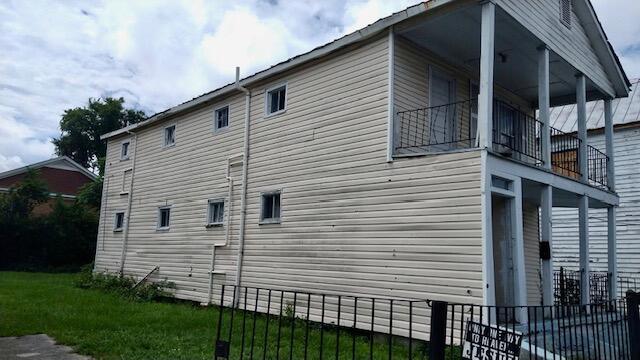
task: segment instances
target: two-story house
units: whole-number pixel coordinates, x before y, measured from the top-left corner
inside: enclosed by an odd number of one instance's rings
[[[412,6],[332,42],[152,116],[145,121],[104,135],[108,148],[95,269],[140,277],[159,266],[149,279],[167,279],[175,284],[175,297],[213,303],[220,284],[370,296],[439,299],[461,303],[512,305],[553,304],[553,250],[551,207],[579,208],[579,256],[581,268],[589,272],[589,208],[607,208],[609,257],[616,260],[615,208],[620,201],[610,181],[614,160],[610,100],[628,95],[628,80],[588,0],[432,0]],[[606,152],[597,151],[586,142],[586,101],[604,99]],[[552,143],[561,133],[549,125],[550,106],[575,103],[578,108],[578,131]],[[616,273],[616,261],[610,261],[609,270]],[[589,301],[585,288],[581,299]]]

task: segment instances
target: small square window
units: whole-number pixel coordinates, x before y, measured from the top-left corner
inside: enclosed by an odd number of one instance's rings
[[[222,225],[224,220],[224,200],[210,200],[208,204],[208,225],[212,226],[217,225]]]
[[[286,94],[287,86],[283,85],[278,87],[271,90],[267,91],[267,114],[272,114],[284,111],[286,108]]]
[[[172,210],[168,207],[161,207],[163,208],[159,208],[158,221],[157,229],[168,229],[170,225],[170,210]]]
[[[122,231],[124,223],[124,212],[118,212],[115,214],[114,227],[114,231],[119,232],[117,231]]]
[[[174,145],[175,143],[175,125],[167,126],[164,130],[164,145],[165,147]]]
[[[129,150],[130,142],[126,141],[128,142],[123,142],[121,145],[121,159],[124,160],[128,159],[129,157]]]
[[[281,214],[281,192],[272,192],[268,193],[262,194],[261,211],[261,217],[260,219],[262,223],[279,223]]]
[[[228,127],[229,123],[229,108],[230,107],[226,106],[215,110],[214,112],[215,130],[223,129],[224,128]]]

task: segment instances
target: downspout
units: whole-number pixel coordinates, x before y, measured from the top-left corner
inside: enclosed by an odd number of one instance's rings
[[[135,168],[137,157],[137,133],[127,131],[127,133],[134,136],[133,140],[134,144],[134,149],[132,167],[132,171],[129,189],[127,212],[124,232],[123,237],[122,249],[120,261],[120,267],[119,272],[120,276],[123,276],[125,257],[126,259],[126,249],[128,241],[129,233],[129,228],[131,212],[132,204],[134,178],[135,176]]]
[[[207,304],[211,304],[212,298],[213,276],[215,272],[214,270],[215,262],[215,253],[216,247],[225,247],[229,244],[231,220],[233,212],[233,179],[230,174],[231,166],[238,162],[233,162],[232,159],[238,158],[243,156],[243,154],[236,154],[238,155],[231,156],[227,158],[226,180],[228,181],[228,205],[226,211],[227,215],[225,221],[225,239],[224,243],[220,244],[215,243],[212,245],[210,266],[209,273],[209,284],[207,300]]]
[[[251,91],[240,85],[239,80],[240,71],[239,67],[236,67],[236,77],[235,88],[245,93],[245,116],[244,139],[244,147],[243,152],[244,156],[243,161],[242,184],[241,205],[241,214],[239,234],[239,246],[237,256],[237,266],[235,280],[235,286],[240,286],[242,265],[244,251],[245,230],[246,218],[247,192],[248,163],[249,161],[249,145],[250,123],[250,111]]]

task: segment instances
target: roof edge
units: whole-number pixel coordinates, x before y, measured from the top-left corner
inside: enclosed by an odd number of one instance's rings
[[[456,0],[426,0],[411,6],[405,9],[380,19],[369,25],[323,45],[317,47],[305,53],[295,56],[240,80],[239,85],[245,87],[313,60],[321,58],[347,46],[370,38],[374,36],[393,25],[400,22]],[[100,139],[104,140],[139,129],[173,115],[203,104],[220,96],[228,94],[237,89],[236,83],[231,83],[156,114],[141,122],[101,135]]]
[[[16,175],[26,172],[30,169],[38,169],[46,166],[55,162],[63,160],[67,162],[71,165],[78,169],[79,173],[80,172],[92,180],[95,180],[98,176],[83,167],[72,159],[67,156],[60,156],[53,158],[49,159],[39,162],[31,164],[18,168],[10,170],[0,173],[0,179],[2,179]]]

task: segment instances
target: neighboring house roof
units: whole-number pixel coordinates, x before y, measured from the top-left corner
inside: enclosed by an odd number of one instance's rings
[[[631,94],[625,98],[620,98],[612,100],[612,109],[614,125],[627,125],[637,123],[640,125],[640,78],[632,80]],[[555,128],[568,133],[577,131],[577,109],[575,104],[568,105],[551,108],[550,119],[550,125]],[[587,126],[589,130],[604,128],[604,100],[587,102]]]
[[[37,169],[45,167],[56,168],[66,170],[77,171],[79,172],[91,180],[94,180],[97,176],[93,173],[89,171],[76,162],[70,158],[66,156],[59,156],[61,157],[54,158],[36,163],[32,164],[19,168],[0,173],[0,179],[4,179],[10,177],[24,173],[25,173],[30,169]]]
[[[107,139],[152,124],[210,101],[215,98],[229,94],[234,91],[238,91],[238,85],[246,87],[251,84],[283,72],[292,68],[327,55],[345,47],[371,37],[396,24],[413,17],[420,15],[437,7],[460,0],[427,0],[380,19],[365,27],[312,50],[279,63],[240,80],[236,83],[231,83],[161,112],[155,114],[143,121],[102,135],[100,139]],[[599,56],[611,63],[618,78],[617,87],[628,89],[629,81],[605,33],[589,0],[575,0],[581,1],[581,5],[586,4],[587,13],[577,13],[586,24],[588,29],[595,29],[600,38],[605,46],[599,46],[595,49]]]

